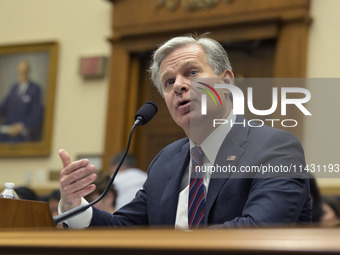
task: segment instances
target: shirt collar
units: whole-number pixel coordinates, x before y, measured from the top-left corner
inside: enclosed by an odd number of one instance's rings
[[[237,116],[232,113],[232,110],[227,119],[226,125],[222,124],[217,128],[203,141],[201,145],[199,145],[202,149],[206,157],[211,164],[214,164],[217,154],[224,140],[224,139],[228,134],[232,127],[232,123],[235,123],[236,117]],[[190,149],[195,146],[197,146],[194,142],[190,140]]]
[[[25,93],[28,88],[28,82],[22,82],[24,83],[19,83],[18,92],[19,96],[20,95],[26,94]]]

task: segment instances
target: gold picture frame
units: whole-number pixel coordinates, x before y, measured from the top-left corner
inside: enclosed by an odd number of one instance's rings
[[[53,41],[37,43],[10,45],[0,45],[0,157],[33,157],[48,156],[51,151],[51,144],[53,128],[53,120],[55,96],[59,44]],[[23,82],[20,75],[20,65],[26,65],[28,80]],[[25,127],[29,116],[35,119],[35,127],[31,128]],[[20,123],[20,133],[12,133],[13,123]],[[16,95],[18,99],[14,100],[9,98],[15,91],[19,91]],[[26,87],[21,94],[19,87]],[[35,99],[38,106],[32,106]],[[9,117],[9,111],[13,117]],[[35,84],[33,89],[31,83]],[[27,85],[21,86],[23,84]]]

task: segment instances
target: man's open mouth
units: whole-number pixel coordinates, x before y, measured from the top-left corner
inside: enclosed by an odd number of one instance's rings
[[[180,101],[179,106],[183,106],[191,102],[189,101],[191,100],[185,100],[181,102]]]

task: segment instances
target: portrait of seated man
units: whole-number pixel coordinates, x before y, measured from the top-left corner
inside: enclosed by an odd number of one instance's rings
[[[29,76],[30,72],[30,66],[28,61],[22,60],[18,64],[17,68],[18,74],[18,80],[11,86],[7,95],[0,104],[0,142],[5,143],[32,142],[41,140],[41,134],[43,119],[43,108],[41,100],[42,94],[41,89],[39,85],[30,80]]]

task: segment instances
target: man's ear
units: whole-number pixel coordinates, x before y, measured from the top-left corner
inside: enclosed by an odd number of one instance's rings
[[[232,71],[230,70],[225,70],[221,75],[221,76],[223,80],[226,84],[233,84],[234,79],[234,75]]]
[[[221,75],[221,77],[224,83],[227,84],[233,84],[234,82],[234,75],[232,71],[230,70],[225,70]],[[224,93],[227,99],[230,98],[231,94],[232,93],[228,90],[230,89],[223,89],[224,91]]]

